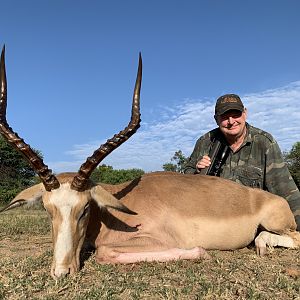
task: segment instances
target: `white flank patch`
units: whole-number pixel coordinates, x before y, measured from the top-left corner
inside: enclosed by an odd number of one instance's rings
[[[66,183],[61,185],[58,189],[52,191],[52,196],[51,194],[50,202],[59,210],[62,217],[62,222],[58,231],[57,239],[55,247],[54,252],[56,263],[58,265],[62,264],[66,256],[72,249],[73,242],[72,239],[72,235],[70,217],[71,211],[73,207],[75,207],[79,200],[78,195],[76,191],[70,189],[70,183]]]

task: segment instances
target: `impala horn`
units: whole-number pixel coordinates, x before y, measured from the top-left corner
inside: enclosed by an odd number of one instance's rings
[[[30,164],[33,169],[38,175],[41,179],[47,191],[51,191],[52,189],[56,189],[60,186],[59,182],[47,165],[44,164],[43,160],[39,157],[37,153],[32,150],[29,145],[24,142],[24,140],[19,137],[9,126],[6,120],[7,96],[7,85],[5,65],[5,47],[4,45],[1,53],[0,70],[0,132],[5,139],[21,153],[22,153]]]
[[[110,139],[103,144],[94,152],[92,156],[87,158],[86,162],[82,164],[77,174],[74,178],[71,185],[71,189],[78,191],[82,191],[86,188],[86,184],[92,172],[103,159],[133,135],[137,130],[140,126],[141,119],[140,118],[140,93],[142,77],[142,61],[141,54],[139,54],[139,62],[137,76],[134,90],[132,108],[131,119],[127,127],[123,130],[116,134]]]

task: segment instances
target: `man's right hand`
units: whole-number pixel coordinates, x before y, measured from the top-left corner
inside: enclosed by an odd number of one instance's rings
[[[211,160],[209,156],[206,155],[202,157],[202,159],[197,162],[196,167],[198,171],[200,171],[205,168],[210,166],[211,162]]]

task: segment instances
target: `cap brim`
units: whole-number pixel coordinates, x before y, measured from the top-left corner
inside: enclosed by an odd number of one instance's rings
[[[219,109],[217,113],[216,111],[216,115],[221,115],[231,110],[237,110],[241,112],[245,111],[244,110],[244,107],[241,107],[241,105],[233,105],[235,104]]]

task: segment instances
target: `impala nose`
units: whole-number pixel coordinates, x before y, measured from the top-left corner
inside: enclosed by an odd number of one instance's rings
[[[54,279],[58,279],[59,278],[64,277],[69,274],[70,274],[70,268],[67,268],[63,266],[59,266],[55,268],[54,268],[51,273],[51,274]]]

